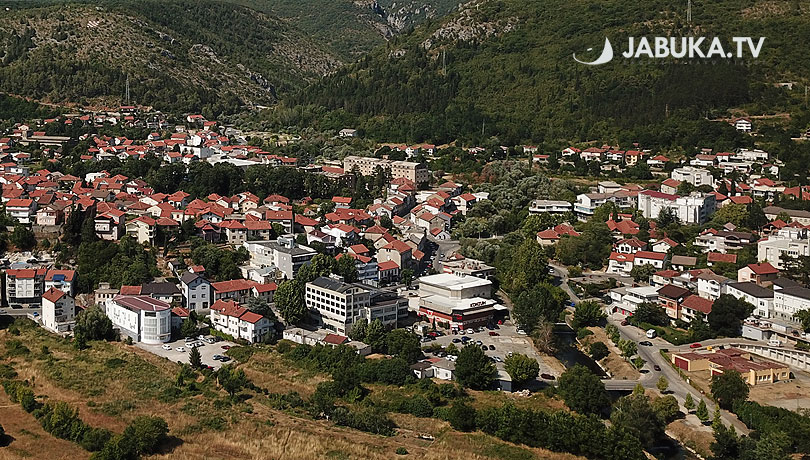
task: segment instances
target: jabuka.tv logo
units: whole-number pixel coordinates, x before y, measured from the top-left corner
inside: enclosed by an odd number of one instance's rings
[[[703,60],[726,60],[751,58],[756,59],[761,54],[766,37],[759,37],[755,40],[751,37],[731,37],[731,43],[725,43],[718,37],[669,37],[657,36],[650,39],[643,37],[628,37],[627,49],[619,55],[626,60],[652,59]],[[605,64],[614,60],[614,52],[610,40],[606,37],[601,54],[594,60],[589,61],[581,59],[574,52],[573,57],[577,63],[592,66]],[[594,48],[588,48],[587,52],[592,52]]]

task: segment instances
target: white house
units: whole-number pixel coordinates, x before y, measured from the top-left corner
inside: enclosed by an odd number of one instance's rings
[[[795,315],[800,311],[806,310],[810,309],[810,289],[800,286],[793,286],[773,291],[773,311],[775,317],[791,321],[795,321]]]
[[[774,291],[769,289],[764,288],[752,282],[730,283],[726,285],[726,293],[751,304],[755,307],[753,314],[762,318],[771,318],[773,315]]]
[[[198,274],[187,272],[180,277],[180,285],[181,291],[184,301],[184,306],[190,311],[198,311],[208,309],[212,304],[212,290],[211,283],[203,277]]]
[[[250,311],[244,307],[240,307],[238,303],[232,300],[227,301],[219,300],[212,305],[210,313],[211,323],[216,330],[228,334],[237,339],[242,339],[252,343],[260,342],[270,330],[273,324],[270,320],[263,316]]]
[[[37,207],[36,201],[26,198],[24,199],[18,198],[9,200],[6,204],[5,207],[6,214],[12,218],[17,219],[22,224],[28,224],[32,223]]]
[[[75,306],[73,297],[58,289],[52,287],[43,294],[42,299],[42,326],[51,331],[58,333],[70,331],[75,324]]]
[[[744,132],[748,133],[752,131],[752,124],[751,120],[745,118],[741,118],[734,121],[734,126],[737,131]]]

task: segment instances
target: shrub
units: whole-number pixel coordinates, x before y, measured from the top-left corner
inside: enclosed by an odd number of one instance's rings
[[[602,342],[595,342],[590,345],[589,349],[589,353],[592,358],[597,361],[601,360],[609,355],[609,351],[607,346]]]
[[[399,455],[407,455],[408,453],[407,449],[403,447],[398,447],[396,450],[396,454]]]
[[[284,340],[280,340],[276,346],[276,351],[281,354],[286,354],[292,349],[292,345],[290,341]]]
[[[593,332],[586,328],[580,328],[577,332],[577,339],[581,340],[590,335],[593,335]]]
[[[419,417],[431,417],[433,413],[433,405],[423,396],[418,395],[407,400],[405,404],[405,409],[407,413]]]
[[[466,432],[475,430],[476,426],[476,409],[463,402],[458,402],[451,407],[448,413],[448,420],[453,428],[457,430]]]

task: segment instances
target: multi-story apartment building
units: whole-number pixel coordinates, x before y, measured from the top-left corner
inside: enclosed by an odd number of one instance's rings
[[[370,157],[363,157],[350,155],[344,158],[344,171],[349,172],[356,167],[363,176],[374,175],[378,167],[390,171],[392,179],[405,178],[417,185],[426,184],[429,180],[429,172],[426,165],[422,163],[403,161],[395,161]]]
[[[684,166],[686,167],[676,168],[672,171],[671,176],[672,179],[690,184],[696,187],[703,185],[712,185],[714,178],[708,170],[691,166]]]
[[[766,261],[776,268],[780,270],[784,268],[783,257],[796,258],[810,255],[810,233],[806,228],[788,227],[784,227],[774,234],[757,242],[757,259],[760,261]]]
[[[122,336],[130,337],[135,341],[150,344],[157,344],[171,341],[171,306],[164,302],[145,295],[119,295],[105,302],[105,312]]]
[[[727,283],[725,293],[747,302],[755,307],[753,314],[762,318],[770,318],[774,316],[774,291],[760,286],[752,282]]]
[[[610,193],[588,193],[578,195],[574,207],[575,214],[581,219],[586,219],[592,216],[596,209],[607,202],[614,202],[618,207],[623,208],[631,206],[634,202],[635,193],[624,190],[619,191]]]
[[[295,277],[300,267],[309,262],[317,253],[313,248],[295,243],[294,239],[290,237],[281,237],[274,241],[247,241],[242,245],[249,251],[251,258],[251,265],[261,268],[274,266],[288,279],[291,279]]]
[[[687,224],[702,224],[708,221],[716,209],[716,200],[714,194],[708,194],[694,193],[688,196],[682,197],[649,190],[645,190],[638,194],[638,208],[646,219],[655,219],[659,217],[660,212],[664,209],[671,209],[681,222]]]
[[[190,311],[200,311],[209,308],[212,304],[212,286],[210,282],[198,274],[187,272],[180,277],[180,287],[184,302],[184,306]]]
[[[800,311],[810,309],[810,289],[800,286],[794,286],[781,289],[777,289],[773,291],[773,317],[791,321],[796,321],[795,315]]]
[[[210,313],[211,323],[216,330],[228,334],[237,339],[242,339],[252,343],[262,341],[273,325],[273,324],[268,318],[251,311],[244,307],[240,307],[238,303],[232,300],[218,300],[212,305]]]
[[[73,297],[56,288],[52,287],[42,295],[42,311],[41,315],[43,327],[53,332],[59,333],[70,331],[75,324],[75,306]]]
[[[48,270],[44,268],[30,269],[11,269],[7,270],[5,276],[6,287],[5,294],[6,302],[10,305],[39,305],[44,291],[44,280]]]
[[[305,297],[305,302],[312,314],[323,327],[343,335],[349,334],[353,325],[362,318],[369,322],[379,319],[384,325],[396,327],[398,318],[407,315],[407,299],[398,296],[395,292],[378,290],[364,284],[352,283],[346,283],[336,277],[320,277],[306,284]]]
[[[51,288],[59,289],[72,297],[75,295],[75,288],[76,274],[75,270],[63,270],[49,269],[44,279],[44,290],[48,290]]]

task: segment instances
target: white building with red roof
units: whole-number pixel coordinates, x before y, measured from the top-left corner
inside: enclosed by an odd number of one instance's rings
[[[43,327],[53,332],[58,333],[67,332],[71,330],[75,324],[75,306],[73,297],[58,289],[51,287],[42,295],[42,306],[41,319]]]
[[[158,344],[167,342],[171,340],[171,307],[168,303],[158,300],[146,295],[119,295],[105,302],[105,312],[112,322],[115,328],[119,330],[121,335],[131,337],[133,341],[151,344]]]
[[[211,306],[210,317],[212,325],[217,331],[230,335],[236,339],[241,339],[253,343],[263,340],[266,335],[274,324],[268,318],[242,307],[236,302],[232,300],[218,300]]]
[[[33,218],[37,209],[37,203],[35,200],[28,198],[15,198],[17,199],[12,199],[6,202],[5,207],[6,214],[10,217],[18,220],[22,224],[29,224],[33,222]]]

